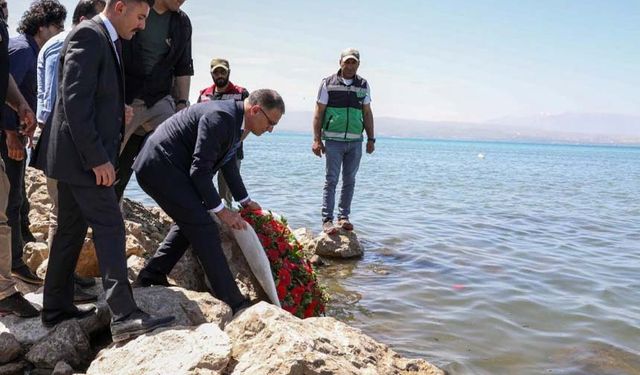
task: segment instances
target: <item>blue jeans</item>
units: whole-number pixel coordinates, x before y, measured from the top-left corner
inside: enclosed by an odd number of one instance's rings
[[[338,219],[345,219],[349,217],[351,203],[354,192],[356,174],[358,170],[362,154],[362,141],[347,142],[327,140],[325,144],[326,170],[326,176],[323,195],[322,218],[323,222],[333,220],[333,214],[335,203],[335,192],[341,170],[342,168],[342,187],[338,209]]]

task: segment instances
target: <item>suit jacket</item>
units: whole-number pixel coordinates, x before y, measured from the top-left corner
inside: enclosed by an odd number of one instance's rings
[[[95,186],[95,175],[91,169],[110,161],[115,167],[124,126],[124,79],[117,55],[106,27],[99,15],[90,20],[81,23],[69,33],[60,55],[57,98],[51,126],[46,127],[36,157],[35,165],[44,171],[47,176],[70,184],[89,186]]]
[[[207,209],[213,209],[222,203],[213,183],[213,175],[221,170],[235,199],[240,200],[248,196],[237,166],[235,154],[240,144],[244,111],[243,103],[232,100],[225,100],[195,104],[175,114],[160,125],[147,139],[132,168],[139,177],[155,184],[157,189],[181,189],[180,184],[167,180],[163,173],[169,167],[175,168],[192,183]]]

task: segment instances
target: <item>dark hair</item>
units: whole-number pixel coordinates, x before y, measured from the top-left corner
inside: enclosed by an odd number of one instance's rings
[[[249,105],[260,105],[264,110],[278,109],[283,115],[285,112],[285,105],[282,98],[275,90],[267,89],[259,89],[254,91],[249,95],[248,100]]]
[[[88,18],[92,18],[97,15],[99,11],[98,7],[105,8],[106,4],[105,0],[80,0],[76,6],[73,14],[72,21],[72,25],[77,25],[82,17]]]
[[[32,2],[29,8],[23,15],[19,23],[17,30],[18,33],[33,36],[37,34],[39,27],[45,27],[54,24],[63,26],[67,13],[65,7],[56,0],[39,0]]]
[[[127,4],[134,2],[139,3],[143,3],[143,2],[148,4],[150,8],[154,6],[155,2],[155,0],[107,0],[107,7],[111,7],[113,5],[118,1],[121,1]]]

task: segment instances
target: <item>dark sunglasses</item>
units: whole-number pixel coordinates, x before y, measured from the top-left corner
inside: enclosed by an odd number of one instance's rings
[[[272,121],[271,119],[261,107],[259,107],[259,108],[262,113],[267,119],[271,127],[277,125],[277,122]]]

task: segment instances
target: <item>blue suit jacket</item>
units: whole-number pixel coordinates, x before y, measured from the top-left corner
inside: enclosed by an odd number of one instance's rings
[[[160,125],[147,139],[132,168],[147,180],[155,180],[158,189],[179,189],[179,184],[164,180],[163,171],[167,168],[175,168],[193,184],[206,208],[211,209],[220,205],[221,200],[213,182],[213,175],[221,170],[235,199],[239,200],[248,196],[237,166],[235,152],[240,144],[241,130],[244,114],[243,102],[231,100],[223,101],[212,101],[193,105],[175,114]]]
[[[100,17],[96,16],[91,20],[81,23],[69,33],[60,55],[58,91],[51,127],[46,126],[42,141],[43,145],[36,156],[35,166],[43,170],[47,176],[70,184],[88,186],[96,186],[95,175],[91,169],[110,161],[115,167],[124,126],[124,85],[122,71],[113,45],[105,25]]]

